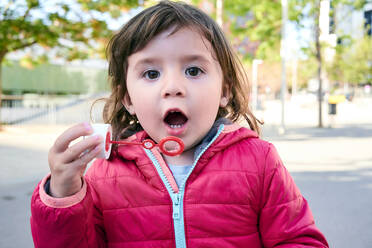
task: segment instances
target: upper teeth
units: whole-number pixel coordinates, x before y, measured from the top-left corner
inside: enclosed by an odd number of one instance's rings
[[[171,124],[170,127],[173,128],[180,128],[183,126],[179,124],[177,125],[175,125]]]

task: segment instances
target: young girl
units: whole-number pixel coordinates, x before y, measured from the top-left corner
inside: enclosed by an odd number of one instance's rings
[[[65,131],[56,141],[49,153],[50,174],[42,180],[33,194],[31,224],[35,247],[214,247],[328,247],[327,241],[315,225],[308,205],[282,163],[272,144],[259,139],[257,121],[248,108],[248,95],[246,89],[246,76],[222,32],[213,20],[196,8],[185,4],[165,1],[143,11],[132,19],[114,36],[109,45],[109,72],[112,84],[112,93],[104,108],[105,123],[111,123],[116,141],[125,139],[139,141],[149,137],[156,142],[167,136],[177,136],[183,140],[186,148],[181,155],[173,157],[162,154],[156,149],[147,150],[137,146],[116,146],[109,160],[97,159],[84,176],[86,165],[99,154],[102,137],[92,136],[70,145],[73,140],[93,133],[90,124],[79,124]],[[251,130],[234,124],[243,117],[247,120]]]

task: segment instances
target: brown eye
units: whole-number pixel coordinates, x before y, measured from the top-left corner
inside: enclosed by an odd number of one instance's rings
[[[161,74],[157,71],[153,70],[148,70],[150,71],[146,71],[144,74],[144,76],[148,79],[152,80],[157,79],[160,75]]]
[[[202,71],[200,68],[196,67],[189,67],[191,68],[187,68],[185,74],[186,72],[186,75],[194,77],[199,76]]]

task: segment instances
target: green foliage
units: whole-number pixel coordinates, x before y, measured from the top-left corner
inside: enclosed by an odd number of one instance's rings
[[[346,5],[351,6],[355,9],[361,9],[369,2],[371,1],[369,0],[332,0],[336,3],[334,4],[342,4]]]
[[[368,58],[366,58],[367,54],[370,54],[364,44],[364,48],[359,47],[365,52],[357,53],[357,46],[361,46],[360,42],[354,43],[350,36],[337,33],[338,39],[342,40],[342,44],[338,44],[334,49],[336,50],[336,55],[331,64],[325,64],[325,49],[330,48],[330,45],[325,42],[320,41],[320,52],[322,59],[322,69],[326,69],[328,77],[333,81],[354,83],[363,82],[368,78],[368,72],[371,78],[371,73],[367,71],[366,65],[372,62],[367,62]],[[315,59],[317,52],[315,43],[316,43],[315,29],[318,24],[319,6],[320,0],[289,0],[289,4],[290,8],[289,15],[296,13],[296,17],[291,19],[295,21],[299,28],[304,27],[305,22],[311,23],[314,35],[314,39],[310,41],[306,46],[301,48],[302,52],[307,58],[308,62],[305,62],[310,66],[313,62],[315,66],[317,63]],[[350,12],[362,9],[371,0],[332,0],[331,3],[333,7],[330,11],[330,18],[334,14],[334,10],[338,7],[342,6],[348,9]],[[311,66],[309,71],[304,70],[300,72],[300,77],[307,78],[311,77],[315,77],[316,73],[315,67]]]
[[[235,38],[233,40],[234,45],[238,46],[245,43],[256,43],[257,45],[252,48],[247,47],[239,50],[242,54],[245,60],[250,60],[254,58],[259,58],[263,59],[268,58],[272,58],[273,51],[278,53],[280,41],[281,19],[281,5],[280,1],[264,0],[225,0],[224,5],[225,21],[227,21],[231,32],[230,36]]]
[[[298,83],[301,88],[303,88],[307,87],[307,85],[308,81],[314,78],[317,72],[317,62],[314,56],[309,58],[305,60],[302,60],[298,62]]]
[[[4,5],[0,6],[0,55],[6,55],[7,53],[23,49],[37,44],[47,49],[57,47],[61,49],[59,53],[68,60],[83,59],[97,49],[97,43],[102,45],[107,42],[112,33],[109,29],[106,23],[102,18],[103,13],[108,12],[114,18],[118,17],[129,9],[138,5],[138,0],[106,0],[102,1],[84,0],[77,0],[73,3],[68,4],[63,1],[58,1],[52,8],[48,7],[48,1],[30,0],[13,0]],[[4,56],[0,56],[0,64],[2,61]]]
[[[104,13],[106,12],[110,13],[111,16],[115,18],[120,16],[121,15],[120,11],[127,11],[131,8],[139,6],[138,5],[138,0],[102,0],[98,1],[90,0],[77,0],[78,3],[81,4],[83,10],[88,12],[93,10],[96,11]]]
[[[338,82],[355,84],[372,83],[372,42],[372,38],[366,35],[365,37],[359,40],[353,41],[351,45],[347,46],[339,45],[336,48],[336,54],[332,64],[327,65],[327,72],[331,79]]]

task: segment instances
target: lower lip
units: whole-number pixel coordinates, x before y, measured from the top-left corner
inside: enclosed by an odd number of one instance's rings
[[[168,134],[174,136],[180,135],[184,133],[186,129],[187,123],[183,124],[180,128],[172,128],[167,124],[165,122],[166,129]]]

